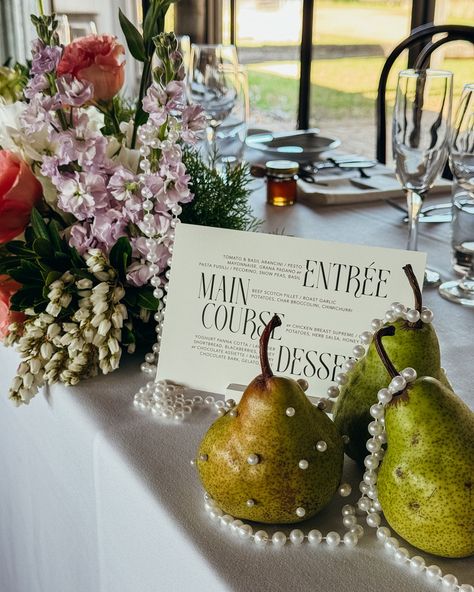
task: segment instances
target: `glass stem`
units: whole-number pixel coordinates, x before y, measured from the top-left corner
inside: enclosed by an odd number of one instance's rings
[[[420,211],[423,203],[423,196],[411,190],[407,190],[407,198],[408,220],[409,229],[408,236],[407,250],[415,251],[417,250],[418,236],[418,224]]]
[[[206,129],[206,134],[208,153],[208,164],[212,167],[215,161],[216,157],[216,126],[209,124]]]

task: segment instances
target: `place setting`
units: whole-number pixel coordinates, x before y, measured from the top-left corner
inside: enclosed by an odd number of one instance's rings
[[[474,545],[474,421],[471,360],[474,295],[474,83],[429,59],[443,30],[425,23],[380,60],[384,110],[389,113],[391,156],[379,147],[364,149],[353,129],[308,117],[311,91],[318,100],[335,83],[326,69],[327,88],[311,84],[313,40],[301,35],[300,69],[292,70],[285,34],[294,12],[272,5],[265,18],[276,27],[275,13],[284,22],[272,55],[262,43],[237,43],[250,33],[247,11],[232,2],[229,34],[209,21],[197,36],[196,3],[151,0],[130,11],[113,6],[113,19],[89,20],[59,13],[42,0],[31,18],[31,51],[21,59],[9,58],[0,69],[0,337],[4,371],[0,418],[5,534],[0,536],[6,592],[58,591],[67,574],[76,573],[70,591],[295,589],[307,592],[351,585],[356,589],[474,592],[473,567]],[[423,43],[413,67],[393,68],[393,83],[383,87],[385,72],[409,41]],[[297,125],[286,125],[277,90],[285,98],[295,75],[299,82]],[[332,108],[347,107],[354,81],[347,78],[347,95],[331,94]],[[353,51],[374,52],[361,60],[379,60],[379,49],[366,44]],[[461,38],[461,29],[447,27],[446,40]],[[272,87],[276,60],[284,76]],[[356,132],[368,142],[364,119]],[[113,20],[111,34],[96,32]],[[25,570],[20,570],[20,549],[25,549]],[[356,107],[365,113],[367,97]],[[329,62],[346,59],[335,52]]]

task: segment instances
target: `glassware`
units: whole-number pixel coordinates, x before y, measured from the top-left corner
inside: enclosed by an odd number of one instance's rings
[[[235,47],[231,45],[227,46],[221,45],[199,45],[193,44],[191,48],[190,68],[188,76],[188,90],[190,101],[201,105],[206,113],[207,121],[207,128],[206,133],[210,160],[214,159],[216,152],[216,133],[217,129],[233,110],[241,88],[241,76]]]
[[[452,72],[436,70],[416,70],[410,69],[399,73],[393,117],[392,140],[397,176],[406,192],[409,218],[408,250],[417,250],[419,214],[427,191],[431,188],[437,176],[446,162],[448,150],[452,96]],[[439,284],[440,278],[437,272],[426,269],[424,286],[435,286]]]
[[[216,131],[216,163],[218,167],[222,165],[231,165],[236,164],[242,161],[246,138],[248,129],[249,109],[249,100],[248,79],[246,71],[243,67],[238,67],[238,93],[232,110],[226,119],[221,123]]]
[[[467,84],[464,88],[456,115],[451,138],[449,159],[455,182],[453,187],[452,230],[453,265],[456,272],[465,274],[461,280],[445,282],[439,288],[440,294],[447,299],[467,306],[474,307],[474,84]]]

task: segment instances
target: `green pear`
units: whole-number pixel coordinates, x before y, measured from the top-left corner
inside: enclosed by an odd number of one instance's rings
[[[387,404],[385,410],[385,424],[387,447],[378,475],[378,498],[387,521],[392,528],[412,545],[426,552],[445,557],[465,557],[474,554],[474,414],[463,401],[437,379],[423,376],[410,383]],[[388,350],[377,335],[381,358],[392,378],[398,374],[389,357]]]
[[[333,411],[335,424],[341,434],[349,437],[344,451],[362,467],[366,453],[367,426],[372,419],[369,413],[370,406],[377,402],[377,392],[391,380],[371,341],[366,353],[347,374],[347,382],[342,386]],[[413,367],[419,376],[433,376],[450,388],[449,383],[440,364],[440,351],[437,336],[433,325],[422,321],[412,322],[401,319],[383,326],[393,325],[396,329],[395,337],[386,344],[387,353],[398,368]],[[419,286],[411,266],[403,267],[414,293],[416,310],[422,312],[422,298]]]
[[[311,517],[327,504],[337,489],[341,479],[343,462],[343,442],[331,419],[320,409],[311,403],[298,383],[293,379],[273,376],[268,359],[268,344],[271,332],[282,323],[276,314],[265,328],[260,339],[260,359],[262,373],[248,385],[239,404],[214,422],[200,444],[197,460],[198,471],[205,489],[224,511],[238,518],[267,523],[292,523]]]

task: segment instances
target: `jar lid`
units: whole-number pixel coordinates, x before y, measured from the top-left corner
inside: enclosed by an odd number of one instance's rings
[[[267,161],[265,165],[267,170],[267,173],[280,175],[284,174],[288,174],[292,175],[298,173],[299,169],[299,165],[297,162],[288,160],[270,160],[272,161]]]

